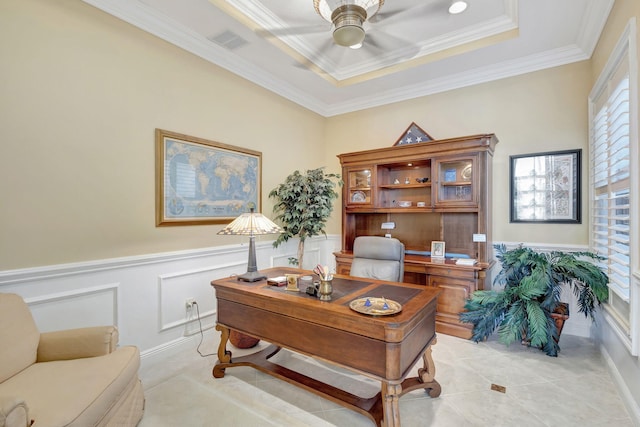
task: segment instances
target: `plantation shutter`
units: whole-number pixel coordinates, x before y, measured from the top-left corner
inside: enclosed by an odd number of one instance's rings
[[[608,307],[607,311],[630,341],[632,341],[632,315],[634,310],[630,294],[632,252],[637,251],[637,242],[633,242],[631,225],[634,212],[638,205],[636,183],[632,183],[632,168],[638,168],[637,160],[631,165],[632,144],[638,144],[632,139],[637,137],[633,131],[637,118],[633,113],[636,101],[631,94],[636,83],[630,79],[632,75],[629,58],[629,44],[620,42],[590,95],[590,168],[591,214],[590,229],[592,250],[605,257],[600,266],[606,271],[610,279]]]

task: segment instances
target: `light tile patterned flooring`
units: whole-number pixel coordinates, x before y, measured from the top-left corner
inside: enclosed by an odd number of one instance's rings
[[[421,390],[408,393],[399,399],[402,427],[515,426],[583,426],[633,427],[632,422],[611,380],[597,346],[588,339],[567,335],[561,337],[559,358],[548,357],[540,350],[517,345],[506,347],[494,340],[478,344],[439,333],[437,343],[433,348],[437,379],[442,387],[442,395],[434,400]],[[219,426],[249,427],[260,426],[374,426],[368,418],[301,389],[248,367],[228,368],[223,379],[213,379],[211,371],[217,359],[216,355],[201,357],[196,350],[200,337],[196,335],[192,347],[158,357],[145,359],[140,371],[146,398],[145,416],[138,427]],[[378,382],[297,354],[283,352],[277,356],[280,363],[336,385],[354,383],[349,390],[366,396],[375,394]],[[217,353],[217,333],[208,331],[199,352],[206,354]],[[506,393],[491,390],[491,383],[506,387]],[[247,352],[230,347],[236,357]],[[257,350],[267,345],[262,341]]]

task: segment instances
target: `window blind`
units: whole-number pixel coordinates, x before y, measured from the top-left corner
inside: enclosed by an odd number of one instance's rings
[[[637,62],[635,43],[636,38],[635,21],[630,21],[623,36],[616,46],[589,96],[590,144],[589,148],[590,190],[590,248],[604,257],[600,265],[609,275],[609,298],[606,306],[605,317],[633,355],[637,355],[640,348],[640,300],[632,272],[638,272],[639,239],[637,230],[639,222],[638,185],[638,165]]]

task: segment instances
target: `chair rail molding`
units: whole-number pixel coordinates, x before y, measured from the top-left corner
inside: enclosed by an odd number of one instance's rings
[[[21,269],[0,271],[0,292],[20,294],[30,306],[37,324],[42,331],[109,324],[118,325],[121,345],[137,345],[143,355],[160,353],[165,349],[169,350],[183,343],[192,343],[195,334],[212,329],[216,320],[216,306],[215,293],[210,284],[212,280],[243,273],[247,267],[248,242],[237,244],[170,252]],[[296,256],[298,239],[292,239],[285,244],[273,249],[273,239],[256,242],[258,269],[288,264],[288,258]],[[333,265],[333,252],[340,249],[340,234],[308,238],[305,246],[309,262]],[[193,298],[197,303],[197,309],[186,309],[187,298]]]

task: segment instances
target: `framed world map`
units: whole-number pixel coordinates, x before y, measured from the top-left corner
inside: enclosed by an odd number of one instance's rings
[[[259,213],[261,209],[261,166],[262,152],[255,151],[181,134],[156,128],[156,226],[186,225],[228,223],[241,214],[249,211],[249,206],[254,206]]]

